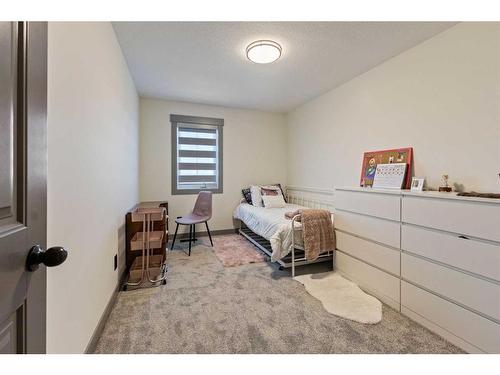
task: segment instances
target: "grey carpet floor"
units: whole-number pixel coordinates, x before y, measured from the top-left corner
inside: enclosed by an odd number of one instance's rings
[[[224,268],[209,247],[202,243],[195,247],[191,257],[178,250],[169,253],[169,268],[167,285],[121,292],[96,347],[96,353],[461,353],[461,350],[390,308],[384,305],[382,322],[375,325],[365,325],[334,316],[326,312],[319,301],[309,295],[301,284],[291,279],[288,272],[280,271],[271,263],[258,263],[229,268]],[[301,272],[312,272],[310,267]]]

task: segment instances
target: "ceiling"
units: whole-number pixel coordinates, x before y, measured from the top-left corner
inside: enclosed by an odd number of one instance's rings
[[[140,96],[277,112],[287,112],[301,104],[341,84],[454,25],[448,22],[114,22],[113,25]],[[283,47],[282,57],[274,63],[264,65],[252,63],[246,58],[245,47],[257,39],[272,39]]]

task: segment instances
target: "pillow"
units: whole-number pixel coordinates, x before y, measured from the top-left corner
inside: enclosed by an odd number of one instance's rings
[[[253,205],[257,207],[263,207],[261,191],[261,187],[257,185],[252,185],[250,186],[251,200]]]
[[[244,188],[246,189],[242,189],[242,194],[245,200],[248,204],[252,205],[252,199],[251,192],[250,188]]]
[[[283,190],[280,183],[277,183],[272,185],[275,186],[279,188],[281,192],[281,193],[283,196],[285,203],[287,203],[287,200]]]
[[[265,208],[282,208],[286,206],[286,204],[282,195],[280,194],[278,195],[263,195],[262,198],[264,205]]]
[[[278,187],[270,186],[264,186],[262,187],[261,188],[261,195],[264,196],[276,196],[282,193],[276,188]]]
[[[251,200],[253,205],[257,207],[263,207],[262,196],[264,194],[276,194],[282,197],[286,204],[286,202],[280,184],[276,184],[272,185],[264,185],[260,186],[256,185],[250,185]],[[264,188],[264,193],[263,191]]]
[[[266,191],[267,195],[274,194],[274,196],[277,192],[277,194],[282,196],[286,204],[286,200],[282,190],[280,184],[272,184],[274,185],[269,185],[261,186],[261,191],[262,193],[262,189],[270,190],[271,191],[267,192]],[[264,193],[261,194],[264,195]]]

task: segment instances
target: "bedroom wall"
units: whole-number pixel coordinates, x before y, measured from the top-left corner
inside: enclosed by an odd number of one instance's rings
[[[428,185],[434,188],[439,187],[441,175],[447,173],[452,183],[460,183],[466,190],[500,191],[500,60],[500,23],[461,23],[436,36],[290,112],[287,117],[288,131],[288,183],[294,185],[330,189],[336,186],[358,185],[363,151],[413,146],[415,154],[415,176],[427,178]]]
[[[138,97],[122,53],[110,23],[66,23],[50,22],[48,41],[48,246],[60,245],[69,248],[69,257],[63,265],[48,269],[47,312],[47,349],[49,353],[81,353],[85,350],[103,312],[117,284],[119,272],[113,270],[113,257],[115,253],[124,254],[124,213],[138,202],[138,144],[139,140],[138,121]],[[119,256],[120,272],[124,266],[124,256]]]
[[[223,194],[213,194],[213,217],[209,224],[211,230],[233,229],[232,212],[241,199],[241,189],[251,184],[264,184],[278,182],[286,185],[286,130],[284,115],[249,110],[233,109],[221,107],[181,102],[140,98],[140,201],[163,200],[169,201],[169,214],[172,224],[176,217],[189,213],[193,207],[197,195],[171,195],[171,134],[170,113],[219,118],[224,118],[223,143]]]

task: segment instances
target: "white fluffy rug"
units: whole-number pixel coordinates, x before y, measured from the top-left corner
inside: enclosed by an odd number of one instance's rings
[[[324,307],[329,313],[345,318],[362,323],[371,324],[375,324],[381,321],[382,317],[382,305],[380,301],[374,297],[365,293],[354,283],[344,278],[339,273],[335,272],[330,272],[297,276],[293,279],[304,285],[306,291],[314,297],[321,301]]]

